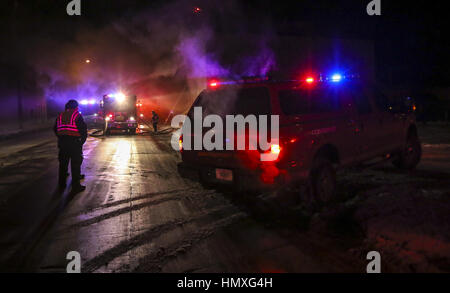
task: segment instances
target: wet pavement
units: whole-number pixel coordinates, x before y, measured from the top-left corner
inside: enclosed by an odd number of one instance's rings
[[[2,149],[0,175],[0,251],[0,271],[66,272],[66,254],[72,250],[81,254],[83,272],[365,272],[366,256],[355,252],[355,247],[361,248],[365,232],[346,224],[343,228],[322,223],[330,209],[313,215],[302,210],[295,192],[273,193],[242,196],[226,190],[205,188],[198,183],[180,177],[176,169],[181,156],[170,147],[170,134],[112,135],[108,137],[89,137],[84,149],[83,172],[86,176],[84,183],[87,187],[85,192],[75,195],[66,190],[62,193],[56,192],[56,142],[49,132],[34,139],[19,140]],[[369,170],[365,178],[359,170],[344,174],[340,182],[341,190],[354,190],[335,209],[340,207],[364,192],[378,190],[380,186],[404,184],[409,185],[427,172],[436,181],[443,181],[450,172],[450,153],[448,143],[425,142],[423,160],[416,174],[399,173],[389,166]],[[441,193],[446,191],[450,186],[445,186]]]

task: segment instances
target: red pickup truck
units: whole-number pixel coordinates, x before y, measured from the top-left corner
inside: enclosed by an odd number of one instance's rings
[[[334,75],[329,78],[319,80],[309,77],[303,80],[287,81],[264,80],[240,82],[226,82],[214,81],[197,97],[186,117],[193,118],[193,107],[202,107],[205,113],[222,115],[228,114],[235,115],[279,115],[279,144],[272,149],[277,155],[273,161],[261,161],[254,151],[244,150],[193,150],[183,147],[183,137],[180,142],[182,162],[178,165],[180,174],[185,177],[194,178],[205,182],[226,183],[244,188],[279,186],[302,182],[307,183],[315,201],[324,204],[332,200],[336,191],[336,170],[361,164],[378,158],[391,160],[396,167],[404,169],[413,169],[419,163],[421,155],[421,146],[412,109],[405,109],[390,100],[376,87],[355,79],[350,79],[340,75]],[[230,97],[229,91],[233,91],[233,98]]]

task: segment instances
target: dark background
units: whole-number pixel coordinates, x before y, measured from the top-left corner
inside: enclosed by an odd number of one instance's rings
[[[375,79],[395,92],[408,95],[413,91],[425,103],[432,103],[439,113],[427,110],[437,120],[448,120],[448,110],[440,111],[446,107],[450,83],[450,50],[448,18],[444,1],[381,1],[382,16],[368,16],[366,10],[369,0],[348,1],[343,0],[288,1],[254,0],[192,1],[82,0],[82,16],[68,16],[66,12],[67,0],[2,0],[0,31],[2,35],[0,50],[0,103],[2,124],[12,121],[23,128],[22,121],[51,116],[58,112],[69,97],[78,99],[97,97],[109,92],[112,84],[133,85],[150,96],[175,94],[191,89],[183,98],[186,102],[182,106],[171,97],[155,101],[148,106],[163,105],[166,110],[178,105],[181,111],[187,107],[198,88],[185,81],[199,76],[195,69],[201,63],[221,73],[222,67],[237,69],[241,74],[250,72],[271,58],[270,51],[277,40],[304,39],[318,39],[329,40],[350,39],[373,45],[373,50],[367,50],[368,57],[373,54]],[[235,41],[249,36],[256,36],[255,42],[249,40],[244,44]],[[93,63],[87,67],[84,61],[92,58]],[[184,60],[180,60],[180,52],[184,53],[190,47],[190,54],[181,54]],[[346,61],[352,60],[352,54],[347,51]],[[261,55],[248,60],[244,56]],[[443,94],[436,92],[436,88],[444,89]],[[352,43],[347,43],[345,51],[352,47]],[[234,43],[228,41],[230,36],[235,37]],[[201,9],[199,13],[194,12],[195,6]],[[284,64],[291,62],[285,57]],[[280,56],[284,52],[274,52]]]
[[[369,17],[365,12],[368,1],[345,1],[341,0],[327,1],[289,1],[249,0],[240,2],[239,11],[234,11],[235,15],[245,15],[247,30],[261,31],[261,19],[270,23],[278,34],[296,34],[308,36],[323,36],[361,38],[375,40],[377,72],[377,78],[382,81],[389,81],[395,84],[449,85],[450,79],[450,57],[448,53],[450,48],[448,24],[449,17],[445,12],[445,1],[382,1],[382,15]],[[64,41],[71,40],[80,26],[97,27],[104,26],[120,17],[132,18],[134,14],[145,9],[158,9],[169,1],[107,0],[82,1],[82,17],[68,17],[65,12],[68,1],[7,0],[2,2],[2,21],[1,25],[3,41],[7,43],[13,39],[14,24],[18,38],[36,37],[49,38]],[[240,26],[229,19],[234,17],[232,10],[225,11],[216,7],[202,5],[202,17],[207,17],[216,32],[231,32],[239,30]],[[185,1],[187,10],[203,3],[199,1]],[[3,52],[3,58],[12,58],[19,52]],[[301,22],[308,23],[304,30],[299,30],[295,24]],[[32,42],[40,42],[35,38]],[[226,1],[221,1],[225,7]]]

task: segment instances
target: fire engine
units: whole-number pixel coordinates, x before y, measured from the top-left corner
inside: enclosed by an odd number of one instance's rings
[[[110,94],[104,95],[102,100],[100,104],[102,110],[101,112],[104,119],[104,134],[109,135],[112,130],[116,130],[125,131],[129,134],[133,135],[136,134],[136,129],[138,128],[137,117],[137,102],[136,104],[137,99],[135,95],[126,96],[125,94],[121,93],[114,94]]]

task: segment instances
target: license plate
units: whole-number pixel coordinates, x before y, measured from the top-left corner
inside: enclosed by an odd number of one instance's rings
[[[216,169],[216,179],[227,181],[233,181],[233,174],[232,170],[226,169]]]

